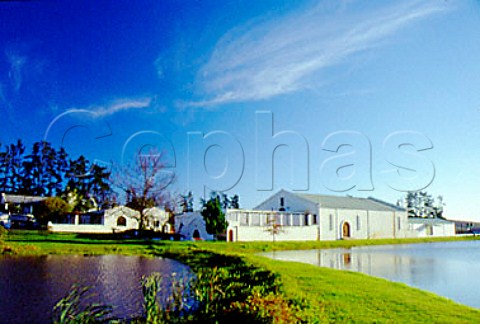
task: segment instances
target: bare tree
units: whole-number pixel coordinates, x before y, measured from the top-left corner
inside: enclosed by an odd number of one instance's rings
[[[133,164],[123,165],[116,170],[114,180],[117,187],[126,194],[126,205],[131,208],[139,212],[139,230],[142,231],[148,223],[148,219],[149,215],[145,213],[145,209],[165,204],[171,199],[167,188],[175,179],[175,174],[170,170],[167,162],[165,153],[153,149],[145,153],[139,152],[135,155]]]
[[[266,227],[265,231],[270,233],[272,236],[272,241],[274,244],[276,240],[276,236],[285,232],[285,231],[283,227],[278,221],[277,215],[281,217],[281,213],[280,215],[274,214],[267,216],[266,223],[267,227]]]

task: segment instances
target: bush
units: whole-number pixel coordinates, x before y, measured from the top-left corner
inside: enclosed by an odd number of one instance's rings
[[[67,213],[72,211],[72,207],[65,201],[59,197],[49,197],[42,201],[41,202],[38,207],[35,214],[38,222],[43,225],[47,224],[48,221],[52,221],[56,219],[62,215],[62,214]]]
[[[7,234],[8,236],[8,230],[7,230],[2,226],[0,226],[0,242],[3,242],[3,238],[4,239]]]
[[[270,293],[266,295],[262,295],[257,289],[243,302],[236,302],[231,304],[231,311],[241,314],[245,319],[246,322],[264,323],[298,323],[303,322],[301,312],[293,305],[288,302],[282,294],[276,294]]]

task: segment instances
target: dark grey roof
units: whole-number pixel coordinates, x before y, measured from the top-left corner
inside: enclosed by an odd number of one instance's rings
[[[357,210],[384,211],[405,211],[405,209],[382,201],[374,198],[360,198],[348,196],[337,196],[314,194],[306,194],[292,193],[295,195],[302,198],[313,202],[318,204],[322,207],[327,208],[350,209]]]
[[[408,220],[408,222],[412,223],[429,224],[433,225],[436,224],[450,224],[455,222],[447,220],[436,218],[429,218],[413,217],[409,217]]]
[[[13,195],[9,194],[5,194],[5,201],[8,203],[24,204],[35,203],[42,201],[46,199],[46,197],[33,196]]]

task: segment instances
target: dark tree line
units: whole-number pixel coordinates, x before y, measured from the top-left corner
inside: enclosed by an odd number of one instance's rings
[[[212,190],[209,200],[204,199],[200,199],[200,206],[202,210],[205,207],[208,201],[213,200],[218,200],[219,205],[223,210],[230,209],[240,209],[239,196],[236,194],[230,197],[224,193],[219,193]],[[178,195],[178,202],[179,210],[184,213],[189,212],[194,212],[194,198],[193,194],[190,190],[187,194],[183,195],[182,194]]]
[[[431,194],[428,194],[427,192],[420,191],[418,192],[408,192],[405,199],[405,203],[408,214],[409,217],[432,218],[443,218],[443,210],[444,204],[442,196],[438,196],[436,201]]]
[[[104,167],[99,166],[91,162],[83,156],[74,159],[69,157],[64,148],[55,149],[50,143],[43,141],[34,143],[29,152],[25,146],[19,139],[15,144],[0,146],[0,191],[9,194],[15,194],[39,196],[57,196],[66,197],[68,193],[72,193],[84,199],[93,198],[100,204],[106,202],[111,195],[110,172]]]

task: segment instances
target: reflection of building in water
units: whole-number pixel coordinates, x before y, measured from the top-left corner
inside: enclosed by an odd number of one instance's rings
[[[312,250],[308,251],[281,251],[274,254],[268,252],[266,255],[275,259],[299,262],[340,270],[345,270],[358,272],[395,281],[402,281],[413,285],[420,286],[416,283],[426,284],[435,282],[438,278],[435,259],[431,258],[426,247],[425,252],[418,255],[405,252],[399,247],[395,246],[393,249],[381,247],[342,249]]]
[[[343,253],[343,266],[345,267],[350,265],[351,263],[351,253]]]
[[[424,284],[437,281],[434,259],[425,256],[421,257],[401,254],[386,250],[387,251],[365,250],[367,251],[357,250],[351,251],[340,249],[335,249],[331,250],[323,250],[314,252],[318,255],[314,258],[318,266],[326,267],[341,270],[346,270],[364,273],[370,275],[396,281],[401,277],[403,282],[407,282],[414,285],[420,280]],[[424,274],[420,279],[417,271]],[[299,258],[299,261],[306,258]]]

